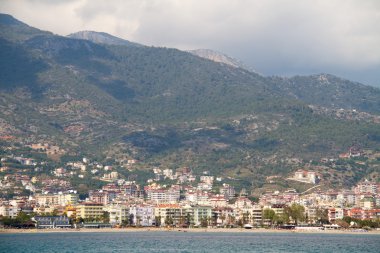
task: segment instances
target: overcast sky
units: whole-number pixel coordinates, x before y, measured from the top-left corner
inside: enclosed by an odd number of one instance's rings
[[[285,75],[329,73],[364,83],[380,87],[380,0],[106,0],[0,0],[0,12],[10,14],[29,25],[61,35],[65,35],[82,30],[102,31],[132,41],[148,45],[172,47],[183,49],[207,48],[222,52],[240,60],[264,75]]]

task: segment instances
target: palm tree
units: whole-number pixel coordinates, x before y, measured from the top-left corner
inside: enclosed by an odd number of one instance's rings
[[[224,222],[226,218],[225,214],[221,214],[220,218],[222,221],[222,226],[224,226]]]
[[[147,216],[148,226],[151,226],[150,222],[151,218],[150,216]]]

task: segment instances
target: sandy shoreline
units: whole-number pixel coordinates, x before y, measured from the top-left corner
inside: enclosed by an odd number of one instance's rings
[[[85,228],[87,229],[82,228],[80,229],[0,229],[0,234],[20,234],[27,233],[25,234],[40,233],[100,233],[122,233],[157,232],[181,232],[200,233],[198,232],[207,233],[290,233],[313,234],[371,234],[380,235],[380,231],[376,230],[365,232],[356,231],[350,230],[289,230],[267,229],[260,228],[258,229],[248,229],[234,228],[230,229],[220,228],[183,228],[185,229],[177,228],[172,229],[162,228],[103,228],[97,229]]]

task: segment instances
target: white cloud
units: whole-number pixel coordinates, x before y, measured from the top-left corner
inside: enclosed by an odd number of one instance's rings
[[[380,1],[374,0],[361,1],[351,0],[237,0],[233,1],[227,0],[84,0],[58,1],[36,0],[31,1],[25,0],[14,1],[10,0],[2,0],[0,11],[12,14],[17,18],[33,26],[63,35],[82,30],[90,30],[103,31],[130,40],[149,45],[175,47],[183,49],[198,48],[209,48],[224,52],[241,59],[260,71],[269,74],[278,74],[324,72],[354,73],[356,71],[363,73],[367,70],[373,72],[380,63]],[[374,80],[380,82],[380,74],[376,74]]]

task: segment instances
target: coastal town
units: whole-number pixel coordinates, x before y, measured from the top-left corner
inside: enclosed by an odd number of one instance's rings
[[[202,227],[223,228],[257,228],[262,227],[292,229],[346,229],[355,228],[374,229],[380,226],[380,183],[365,179],[350,189],[326,189],[320,186],[320,175],[314,171],[300,169],[296,171],[287,179],[310,185],[310,188],[303,192],[292,189],[281,191],[266,191],[258,197],[252,197],[250,191],[244,188],[238,191],[221,176],[211,174],[208,170],[196,175],[188,166],[175,169],[153,167],[150,173],[151,178],[146,179],[144,183],[139,183],[134,176],[126,178],[121,176],[115,166],[102,164],[85,157],[76,161],[69,161],[63,166],[50,170],[50,174],[43,173],[46,162],[14,155],[5,155],[1,158],[0,179],[0,190],[3,196],[0,200],[0,227],[5,228],[35,228],[39,229],[80,228],[162,227],[179,228],[198,228]],[[102,183],[100,187],[91,189],[84,194],[79,194],[78,188],[73,186],[70,180],[74,178],[84,180],[93,178]],[[125,160],[125,168],[132,168],[138,161],[133,159]],[[59,152],[59,148],[41,145],[36,148]],[[351,151],[340,158],[361,155]],[[30,175],[30,169],[38,174]],[[78,187],[84,187],[81,183]],[[6,192],[12,192],[6,196]]]

